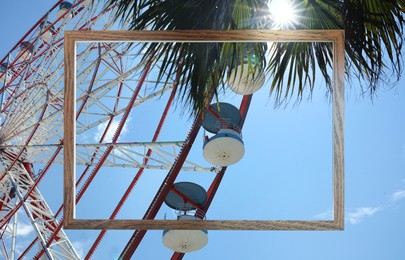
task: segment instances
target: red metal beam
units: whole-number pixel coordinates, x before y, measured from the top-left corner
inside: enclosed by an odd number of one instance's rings
[[[52,10],[59,6],[59,4],[64,0],[59,0],[42,18],[37,21],[34,25],[15,45],[9,52],[10,53],[14,51],[22,42],[26,40],[27,36],[34,31],[37,27],[48,15]],[[62,147],[60,145],[57,150],[48,162],[45,168],[41,174],[32,186],[24,198],[24,201],[29,197],[32,192],[37,186],[42,179],[52,163],[60,151]],[[6,217],[2,219],[1,224],[7,223],[7,222],[16,211],[21,207],[22,203],[21,201]],[[29,251],[39,238],[36,238],[26,249],[22,255],[18,258],[20,259]],[[48,243],[48,244],[54,239],[56,235],[62,227],[62,222],[56,229],[53,236]],[[39,125],[37,125],[31,134],[29,140],[31,139],[34,133]],[[1,65],[7,57],[7,54],[0,62]],[[81,7],[76,12],[76,14],[85,8]],[[22,150],[20,154],[16,156],[16,160],[21,156]],[[19,58],[17,57],[12,63],[11,66]],[[2,91],[5,91],[6,86],[3,86]],[[103,11],[106,12],[110,10],[111,8]],[[92,20],[96,19],[98,17],[93,17]],[[20,52],[19,56],[23,55]],[[77,2],[74,6],[78,5]],[[55,24],[59,19],[54,22]],[[14,165],[16,161],[12,163]],[[2,179],[5,176],[1,176]],[[64,39],[62,38],[60,41]],[[44,110],[45,111],[46,107]]]
[[[148,74],[152,64],[148,64],[144,71],[138,84],[132,96],[122,117],[114,134],[112,139],[112,143],[116,143],[119,136],[129,116],[130,111],[134,104],[142,86]],[[86,180],[83,186],[80,190],[78,194],[76,200],[76,204],[80,200],[86,190],[111,152],[113,150],[113,146],[109,146],[104,153],[90,175]]]
[[[44,168],[41,173],[30,188],[25,196],[23,201],[25,201],[33,190],[37,187],[39,183],[43,178],[57,156],[61,150],[63,148],[60,145],[51,157],[47,164]],[[7,214],[1,221],[0,224],[0,228],[2,228],[18,210],[22,205],[22,202],[19,202],[14,209]]]
[[[96,78],[101,62],[101,56],[100,58],[101,53],[100,46],[100,42],[98,45],[98,53],[99,57],[97,60],[96,66],[95,66],[93,74],[89,84],[89,86],[87,89],[87,93],[91,93],[93,87],[95,82]],[[83,101],[77,111],[76,116],[76,121],[87,103],[88,99],[89,99],[89,95],[88,95],[83,98]]]
[[[207,192],[207,200],[205,204],[203,205],[201,209],[205,212],[207,212],[210,206],[219,187],[227,167],[223,167],[219,173],[216,176],[210,186],[210,187]],[[240,106],[241,120],[239,127],[242,129],[243,126],[247,115],[252,98],[252,95],[248,95],[243,98]],[[183,253],[178,252],[174,252],[171,258],[171,260],[181,260],[185,254]]]
[[[25,143],[25,145],[28,145],[31,140],[36,132],[40,125],[41,120],[42,120],[46,110],[47,110],[48,105],[45,105],[43,108],[41,113],[39,117],[38,123],[35,125],[33,130],[32,130]],[[26,148],[24,146],[19,153],[20,154],[17,154],[11,164],[7,166],[10,170],[20,158]],[[0,177],[0,181],[6,176],[6,172]],[[6,151],[0,151],[3,153]]]
[[[130,184],[119,202],[117,206],[114,210],[109,219],[115,219],[125,202],[135,186],[142,174],[143,174],[144,168],[138,170],[136,175]],[[162,128],[169,110],[173,102],[177,87],[176,83],[173,88],[170,96],[157,127],[154,135],[151,142],[155,142],[158,139],[161,129]],[[102,230],[86,256],[85,259],[90,259],[104,236],[108,230]],[[152,154],[152,150],[148,149],[142,165],[147,165],[149,160],[149,156]]]
[[[129,116],[131,110],[142,87],[151,68],[151,62],[145,68],[138,83],[136,88],[133,93],[127,105],[127,108],[123,114],[123,115],[114,134],[112,139],[112,143],[116,143],[119,136]],[[113,149],[113,146],[106,147],[107,148],[90,175],[85,181],[82,187],[79,191],[76,197],[76,205],[80,201],[81,197],[82,197],[92,181],[95,177],[105,161]],[[55,232],[52,237],[48,240],[47,244],[51,243],[53,239],[57,236]],[[44,251],[42,250],[38,253],[38,259],[43,255]],[[63,221],[59,222],[59,226],[63,225]]]
[[[11,49],[8,53],[12,52],[13,51],[24,41],[25,41],[27,36],[36,29],[36,28],[48,15],[52,10],[59,6],[59,4],[64,0],[60,0],[52,6],[49,11],[44,14],[32,27]],[[7,55],[0,61],[0,65],[1,64],[6,60],[7,56]]]
[[[196,118],[182,148],[180,153],[177,158],[162,184],[153,200],[143,218],[144,219],[154,219],[166,197],[176,178],[182,167],[196,137],[200,128],[201,124],[201,113]],[[142,239],[146,233],[146,230],[136,230],[125,247],[119,258],[120,259],[129,260],[139,245]]]

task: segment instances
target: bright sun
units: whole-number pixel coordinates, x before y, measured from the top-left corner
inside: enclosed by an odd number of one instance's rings
[[[269,4],[269,8],[271,13],[271,16],[274,22],[274,29],[288,29],[293,28],[296,23],[298,22],[297,11],[292,2],[293,1],[287,0],[271,0]]]

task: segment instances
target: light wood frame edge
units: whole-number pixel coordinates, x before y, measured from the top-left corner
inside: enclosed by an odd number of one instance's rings
[[[149,230],[156,229],[209,230],[344,230],[344,224],[344,31],[340,30],[278,31],[254,30],[232,31],[203,31],[69,31],[65,31],[64,69],[65,73],[64,108],[64,228],[69,229],[128,229]],[[333,72],[333,194],[334,201],[333,206],[333,220],[327,221],[287,220],[215,220],[193,221],[163,220],[108,220],[86,219],[75,219],[75,127],[76,114],[75,109],[75,69],[76,45],[78,41],[98,42],[102,41],[119,42],[129,41],[140,42],[229,42],[257,42],[261,41],[284,42],[332,42],[334,47]]]

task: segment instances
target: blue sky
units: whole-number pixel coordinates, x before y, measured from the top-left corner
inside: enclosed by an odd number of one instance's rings
[[[345,207],[345,231],[306,232],[302,231],[210,231],[208,245],[200,251],[186,255],[185,259],[383,259],[404,259],[405,224],[403,220],[405,214],[405,108],[404,76],[394,89],[382,88],[372,100],[366,96],[360,96],[356,80],[351,85],[347,82],[345,118]],[[246,153],[242,161],[229,168],[207,216],[211,219],[327,219],[331,217],[332,197],[331,162],[331,105],[324,95],[324,89],[318,88],[310,102],[304,101],[298,106],[274,109],[272,100],[268,98],[268,89],[264,88],[256,94],[243,131]],[[4,0],[0,12],[4,24],[0,32],[0,59],[4,56],[52,5],[47,1],[14,1]],[[132,231],[114,231],[108,233],[92,259],[113,259],[121,252]],[[167,259],[172,253],[161,244],[161,230],[148,233],[135,255],[139,259]],[[50,175],[40,189],[55,212],[62,201],[62,190],[51,185],[52,181],[61,182],[61,176]],[[86,252],[94,239],[95,231],[66,231],[79,252]],[[95,193],[82,207],[93,205],[95,210],[101,210],[97,206],[104,190],[109,189],[109,179],[100,179]],[[143,196],[152,195],[162,176],[150,174],[144,177],[142,181],[150,186],[141,192]],[[33,236],[32,231],[22,217],[20,247],[26,237]],[[193,153],[197,158],[202,145],[197,138]],[[206,185],[205,175],[192,177]],[[238,97],[228,95],[227,100],[237,103]],[[171,216],[170,209],[161,209],[158,218],[167,212]],[[131,206],[121,216],[128,216]],[[190,177],[185,174],[179,177],[186,180]],[[120,189],[118,180],[113,187]],[[123,138],[130,138],[126,132]],[[132,120],[129,125],[137,123]]]

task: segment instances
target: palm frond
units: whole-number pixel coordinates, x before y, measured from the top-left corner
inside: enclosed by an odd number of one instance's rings
[[[270,91],[274,94],[276,102],[287,101],[294,97],[301,99],[307,88],[312,92],[319,71],[325,82],[327,91],[331,90],[331,79],[329,75],[333,58],[331,45],[320,43],[281,43],[272,46],[271,59],[266,63],[266,43],[257,43],[247,47],[240,44],[207,43],[201,44],[181,43],[144,44],[145,58],[150,57],[152,53],[162,61],[159,79],[165,81],[170,73],[181,71],[177,97],[183,105],[197,112],[202,109],[207,102],[207,95],[215,94],[223,88],[227,70],[241,63],[247,52],[253,51],[258,58],[254,66],[265,68],[271,79]],[[367,85],[367,89],[373,94],[380,84],[384,82],[387,72],[393,73],[395,80],[399,78],[402,72],[402,53],[404,37],[403,33],[405,0],[292,0],[299,11],[299,21],[293,29],[344,29],[346,34],[346,72],[348,77],[354,75]],[[128,29],[135,30],[197,30],[202,29],[219,30],[270,29],[268,3],[272,0],[107,0],[107,6],[117,5],[117,19],[130,21]]]
[[[404,13],[402,9],[405,5],[405,1],[401,0],[400,1],[388,0],[383,1],[373,0],[366,1],[345,1],[342,10],[342,15],[344,18],[344,26],[346,34],[346,57],[352,67],[349,71],[351,71],[368,84],[367,88],[372,95],[375,92],[380,84],[386,79],[386,72],[390,71],[397,81],[402,74],[402,53],[404,37],[403,33],[404,19]]]
[[[131,16],[129,30],[194,30],[203,29],[214,30],[249,29],[258,25],[258,21],[264,21],[258,17],[264,13],[268,2],[261,0],[209,0],[205,1],[197,0],[137,1],[110,0],[108,6],[118,4],[117,18],[127,19]],[[245,50],[236,46],[239,44],[232,44],[232,48],[227,50],[223,43],[145,43],[143,50],[147,59],[152,57],[161,61],[161,72],[158,77],[158,81],[167,81],[173,71],[181,70],[180,83],[178,87],[178,99],[187,107],[191,107],[194,112],[203,109],[207,102],[207,96],[216,95],[219,89],[224,87],[223,80],[228,69],[233,64],[240,62]],[[259,43],[258,48],[254,46],[250,49],[259,49],[262,54],[267,46]],[[233,53],[229,56],[223,56],[224,53]]]
[[[300,14],[300,23],[296,25],[295,29],[303,29],[307,30],[318,29],[344,29],[346,41],[345,45],[346,67],[347,78],[358,78],[361,82],[360,86],[368,85],[362,91],[368,90],[373,95],[380,85],[391,82],[386,79],[394,75],[394,84],[402,74],[402,61],[404,14],[403,10],[405,1],[383,0],[347,0],[343,1],[321,0],[308,0],[306,1],[297,1],[296,6],[299,6]],[[331,91],[331,81],[328,71],[331,67],[332,51],[332,46],[327,44],[313,43],[304,44],[300,43],[287,43],[279,45],[278,52],[282,54],[283,60],[271,60],[268,70],[274,75],[271,86],[271,91],[276,95],[276,102],[287,100],[293,96],[301,99],[307,85],[311,93],[314,86],[315,70],[320,70],[328,91]],[[316,62],[316,67],[308,66]],[[283,45],[297,45],[289,47]],[[387,76],[387,72],[393,73]]]

